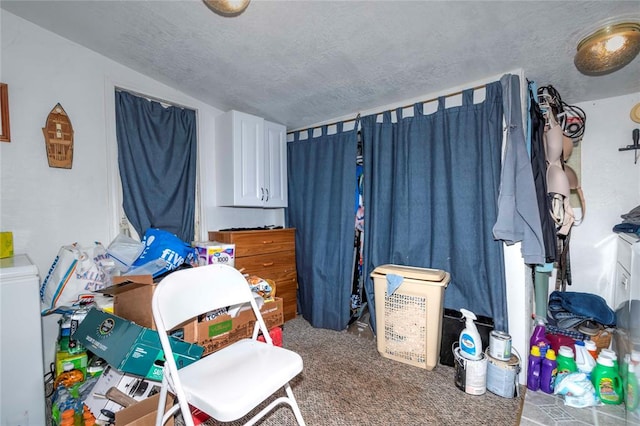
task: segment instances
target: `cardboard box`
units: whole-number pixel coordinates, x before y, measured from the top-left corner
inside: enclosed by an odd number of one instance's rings
[[[103,414],[102,410],[107,410],[113,413],[117,413],[125,407],[105,397],[110,388],[114,387],[133,399],[137,401],[145,401],[150,397],[159,393],[161,388],[161,384],[147,380],[121,372],[109,365],[107,365],[103,373],[98,379],[91,392],[83,402],[87,406],[98,422],[108,422],[109,418]],[[157,408],[158,400],[155,398],[154,415]],[[139,405],[135,404],[129,408]]]
[[[207,241],[205,242],[193,242],[192,245],[198,254],[198,265],[202,266],[210,264],[226,264],[231,266],[235,266],[235,244],[227,244],[214,241]]]
[[[0,258],[5,258],[12,257],[14,254],[13,236],[12,232],[0,232]]]
[[[143,400],[136,404],[121,410],[115,413],[116,426],[155,426],[155,422],[157,414],[157,409],[159,401],[159,394],[156,394],[144,400]],[[173,405],[173,398],[171,394],[168,394],[165,406],[165,412],[169,407]],[[170,418],[163,426],[174,426],[174,419]]]
[[[157,331],[146,328],[120,317],[95,309],[91,309],[76,331],[77,338],[89,351],[102,358],[113,367],[123,372],[158,381],[162,380],[162,367],[164,363],[164,355]],[[188,365],[201,358],[204,349],[200,346],[171,338],[171,343],[178,368]]]
[[[256,321],[256,318],[251,309],[241,310],[235,318],[227,314],[220,315],[212,320],[206,321],[199,321],[197,324],[197,343],[204,347],[204,351],[203,356],[208,355],[233,343],[244,338],[251,338]],[[276,297],[274,301],[266,302],[261,308],[261,313],[268,329],[284,324],[283,300]]]
[[[100,293],[111,295],[114,297],[114,314],[149,329],[156,330],[152,312],[152,297],[157,284],[153,279],[152,275],[133,275],[129,276],[124,276],[114,277],[112,286],[99,290]],[[195,320],[186,322],[175,328],[172,333],[175,337],[188,342],[196,342],[195,329]]]

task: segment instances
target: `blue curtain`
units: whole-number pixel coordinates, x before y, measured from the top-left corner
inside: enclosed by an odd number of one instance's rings
[[[497,329],[507,330],[506,291],[502,242],[493,240],[492,229],[497,219],[497,203],[500,180],[503,113],[501,87],[499,81],[486,85],[486,99],[480,104],[473,104],[473,90],[464,90],[462,106],[445,109],[445,98],[439,98],[437,112],[424,116],[422,103],[414,105],[414,116],[403,118],[401,109],[396,110],[397,122],[391,122],[391,112],[384,113],[382,122],[377,122],[377,114],[362,118],[364,173],[365,238],[364,255],[366,278],[377,266],[388,263],[442,269],[451,273],[451,282],[445,291],[444,306],[453,309],[466,308],[480,315],[492,317]],[[372,322],[375,329],[375,312],[373,282],[367,277],[365,288],[370,307]]]
[[[118,161],[123,190],[123,204],[124,212],[138,234],[142,236],[148,228],[159,228],[173,233],[184,241],[191,242],[194,236],[195,195],[197,150],[196,117],[195,111],[173,106],[165,108],[159,103],[121,91],[116,91],[116,127],[118,146]]]
[[[356,168],[357,138],[356,130],[343,131],[340,123],[336,134],[327,135],[327,126],[322,127],[322,136],[312,137],[313,131],[308,131],[309,139],[299,140],[299,132],[294,132],[294,141],[288,144],[288,188],[289,200],[285,215],[287,226],[296,228],[296,261],[299,289],[298,294],[299,310],[305,319],[314,327],[341,330],[345,329],[350,318],[350,301],[354,252],[354,201]]]

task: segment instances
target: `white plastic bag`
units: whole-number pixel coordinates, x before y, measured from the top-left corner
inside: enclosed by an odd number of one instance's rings
[[[42,315],[46,315],[64,307],[72,307],[85,298],[80,296],[90,294],[109,285],[111,280],[109,269],[113,262],[109,257],[103,245],[97,241],[91,247],[81,247],[76,243],[61,247],[40,288],[40,296],[42,304]]]

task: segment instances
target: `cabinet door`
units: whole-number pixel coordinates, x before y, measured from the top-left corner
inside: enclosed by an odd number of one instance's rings
[[[263,168],[264,145],[263,140],[263,119],[243,113],[238,113],[234,122],[234,132],[236,136],[234,143],[235,147],[234,162],[238,166],[235,178],[235,191],[236,205],[253,206],[258,206],[262,205],[264,197],[263,180],[264,173]]]
[[[265,121],[264,124],[264,191],[265,195],[264,202],[264,207],[287,207],[288,198],[287,195],[287,162],[286,139],[286,127],[282,125]]]
[[[262,118],[237,111],[230,111],[216,118],[216,157],[217,201],[219,206],[234,206],[257,207],[264,205],[264,122]]]

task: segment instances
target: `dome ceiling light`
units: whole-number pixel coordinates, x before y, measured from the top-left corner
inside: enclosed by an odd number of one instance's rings
[[[574,60],[575,67],[583,74],[593,76],[605,75],[621,69],[632,61],[640,51],[640,22],[624,22],[606,26],[596,31],[579,42]]]
[[[206,6],[217,14],[228,17],[236,16],[242,13],[246,9],[250,2],[250,0],[203,0]]]

